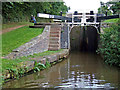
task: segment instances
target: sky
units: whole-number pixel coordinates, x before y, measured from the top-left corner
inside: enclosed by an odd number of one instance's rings
[[[100,6],[100,1],[105,2],[110,1],[108,0],[62,0],[66,3],[65,4],[71,8],[68,12],[72,12],[76,11],[81,12],[88,12],[92,10],[95,12],[97,12],[97,10]]]

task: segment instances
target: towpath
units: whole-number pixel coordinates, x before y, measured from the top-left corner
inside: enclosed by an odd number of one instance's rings
[[[5,29],[0,32],[0,35],[5,33],[8,32],[9,32],[16,29],[27,25],[20,25],[18,26],[17,26]]]

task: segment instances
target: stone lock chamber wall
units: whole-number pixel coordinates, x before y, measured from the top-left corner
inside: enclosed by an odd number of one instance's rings
[[[63,24],[65,25],[61,27],[61,49],[69,49],[70,47],[70,33],[69,35],[70,31],[70,26],[66,25],[68,24]]]

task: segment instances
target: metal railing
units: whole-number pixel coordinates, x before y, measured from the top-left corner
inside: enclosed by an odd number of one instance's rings
[[[67,22],[67,24],[78,25],[84,26],[87,25],[91,25],[95,24],[93,25],[99,24],[99,22],[97,22],[97,14],[96,13],[93,15],[87,15],[86,13],[82,13],[82,15],[73,15],[73,12],[72,14],[72,22]],[[92,22],[87,22],[87,20],[88,18],[86,17],[94,17],[94,21]],[[75,22],[74,19],[75,17],[79,18],[83,21],[79,22]],[[82,17],[82,18],[81,19],[81,17]]]

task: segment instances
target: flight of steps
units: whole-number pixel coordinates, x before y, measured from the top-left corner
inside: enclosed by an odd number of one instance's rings
[[[59,50],[60,48],[60,41],[61,31],[61,27],[58,25],[51,25],[50,33],[49,42],[49,46],[48,50],[53,51]]]

